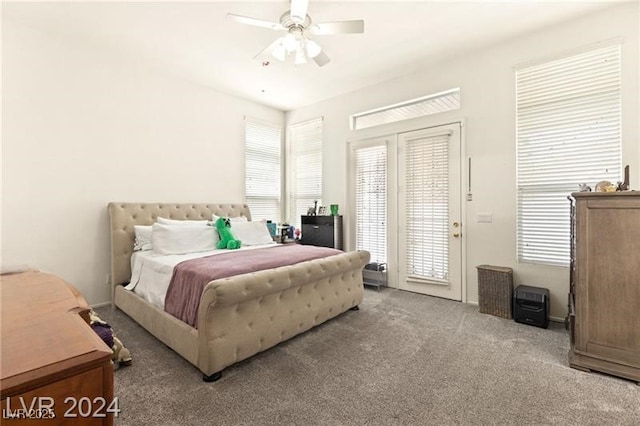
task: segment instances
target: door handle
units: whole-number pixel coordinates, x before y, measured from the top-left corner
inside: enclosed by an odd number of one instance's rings
[[[454,238],[458,238],[460,235],[460,231],[459,233],[458,229],[460,226],[459,222],[455,221],[454,220],[453,224],[452,224],[455,229],[453,234],[452,234]]]

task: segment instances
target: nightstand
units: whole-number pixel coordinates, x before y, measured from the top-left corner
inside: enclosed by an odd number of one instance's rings
[[[301,243],[303,244],[335,248],[343,250],[342,215],[336,216],[301,216],[302,232],[302,236]]]

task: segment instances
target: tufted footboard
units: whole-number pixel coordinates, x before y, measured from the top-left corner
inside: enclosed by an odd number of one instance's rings
[[[347,253],[285,267],[213,281],[207,285],[200,303],[198,322],[198,366],[205,375],[210,375],[307,330],[361,303],[363,296],[362,269],[369,260],[369,253],[365,251]]]

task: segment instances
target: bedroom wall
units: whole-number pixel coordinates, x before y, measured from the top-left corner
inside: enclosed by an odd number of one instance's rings
[[[106,206],[109,201],[170,202],[244,202],[243,155],[245,114],[280,124],[285,120],[283,112],[248,101],[232,97],[166,74],[138,59],[132,59],[86,40],[48,34],[4,20],[2,24],[2,247],[2,266],[26,265],[57,274],[77,287],[91,305],[110,301],[109,287],[105,283],[109,268],[109,227]]]
[[[410,75],[287,113],[287,123],[293,123],[319,116],[324,116],[324,199],[346,207],[346,142],[372,132],[353,133],[349,131],[348,117],[352,114],[460,86],[462,107],[457,113],[445,115],[466,119],[466,128],[464,132],[466,153],[473,160],[473,202],[462,201],[467,220],[464,224],[466,255],[467,302],[477,303],[478,298],[476,265],[489,264],[513,267],[516,283],[547,287],[551,290],[552,308],[551,315],[556,318],[564,318],[568,289],[568,268],[543,266],[517,263],[516,255],[515,128],[514,67],[530,61],[542,61],[602,41],[620,37],[623,42],[623,164],[631,164],[632,188],[640,189],[640,134],[638,129],[639,57],[638,33],[639,13],[638,3],[629,3],[586,16],[479,51],[469,53],[443,63],[431,64]],[[493,223],[476,223],[476,216],[480,211],[493,213]],[[439,118],[435,116],[426,121],[437,123]],[[345,164],[340,169],[334,164]]]

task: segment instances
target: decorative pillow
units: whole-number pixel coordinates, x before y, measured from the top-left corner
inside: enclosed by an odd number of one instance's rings
[[[157,223],[152,226],[152,243],[154,252],[164,255],[173,254],[182,254],[214,250],[219,239],[217,230],[212,226],[179,226]]]
[[[273,239],[268,229],[265,221],[253,221],[251,222],[233,222],[231,228],[236,239],[240,240],[244,246],[249,246],[273,243]]]
[[[152,248],[152,226],[134,225],[135,238],[134,247],[134,251],[151,250]]]
[[[236,217],[227,217],[229,218],[231,222],[247,222],[248,220],[246,216],[238,216]],[[214,214],[212,214],[212,221],[215,223],[220,216],[218,216]]]
[[[210,222],[207,220],[179,220],[171,219],[160,217],[158,217],[156,223],[167,225],[193,226],[194,225],[207,226]]]

